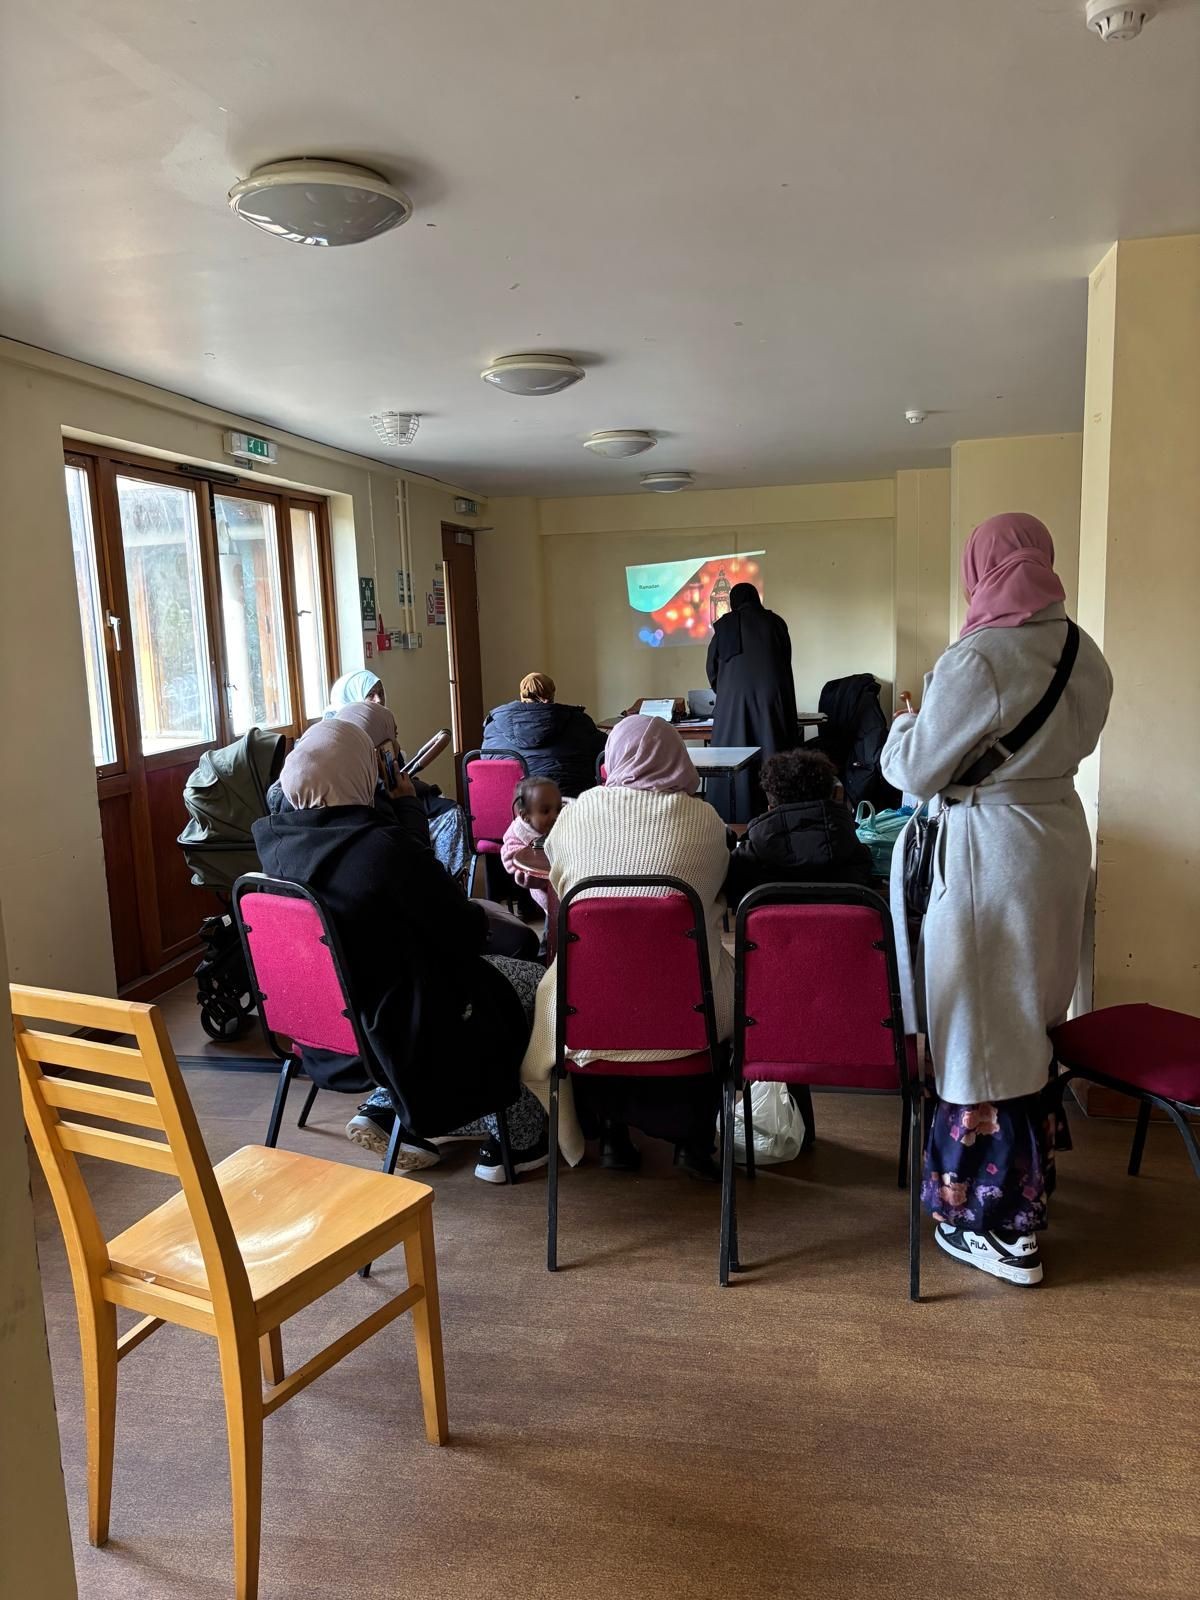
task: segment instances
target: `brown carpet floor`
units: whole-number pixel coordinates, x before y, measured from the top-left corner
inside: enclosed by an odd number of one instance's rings
[[[1125,1177],[1128,1126],[1074,1120],[1077,1150],[1064,1156],[1042,1289],[1012,1289],[927,1251],[922,1305],[907,1302],[903,1195],[894,1187],[896,1104],[859,1098],[819,1096],[817,1150],[741,1189],[743,1255],[755,1268],[726,1292],[715,1287],[717,1192],[675,1175],[660,1148],[637,1179],[584,1167],[563,1177],[561,1273],[544,1271],[544,1180],[537,1174],[510,1190],[474,1180],[470,1146],[459,1146],[433,1175],[453,1443],[440,1451],[424,1442],[408,1319],[386,1330],[267,1422],[262,1600],[517,1597],[854,1597],[977,1596],[998,1600],[1192,1600],[1200,1590],[1196,1479],[1200,1455],[1195,1382],[1200,1193],[1172,1130],[1153,1128],[1142,1179]],[[207,1600],[232,1593],[227,1471],[215,1347],[202,1336],[165,1328],[122,1363],[112,1541],[104,1551],[86,1546],[84,1450],[74,1310],[60,1237],[39,1177],[40,1249],[82,1600]],[[186,1073],[214,1160],[261,1137],[274,1081],[263,1073],[191,1069]],[[393,1255],[367,1284],[354,1279],[285,1328],[285,1357],[293,1364],[395,1289],[403,1264]],[[102,1223],[113,1231],[154,1205],[166,1179],[92,1163]],[[295,1094],[282,1143],[341,1161],[365,1161],[341,1136],[351,1100],[321,1094],[309,1131],[297,1131]]]

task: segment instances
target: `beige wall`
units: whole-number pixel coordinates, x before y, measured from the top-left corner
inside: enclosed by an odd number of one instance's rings
[[[487,508],[486,520],[491,526],[476,537],[477,574],[480,602],[480,632],[485,708],[490,708],[516,698],[519,681],[530,671],[550,670],[545,621],[545,589],[541,542],[538,530],[538,502],[530,498],[492,499]]]
[[[949,630],[950,594],[947,580],[950,558],[950,470],[926,469],[897,472],[896,483],[894,615],[895,619],[895,695],[909,690],[919,702],[923,681],[946,645]]]
[[[0,925],[0,1597],[74,1600],[76,1589],[35,1242],[28,1164],[12,1036],[3,930]]]
[[[596,717],[615,713],[641,694],[679,694],[706,684],[704,648],[681,647],[651,651],[636,641],[636,625],[627,600],[624,570],[628,564],[756,548],[767,551],[765,574],[767,603],[786,617],[792,630],[797,688],[801,701],[815,703],[824,680],[853,671],[872,671],[889,686],[894,673],[893,586],[894,482],[886,481],[695,492],[673,496],[647,494],[544,500],[492,500],[487,511],[495,530],[478,539],[486,693],[491,704],[513,697],[521,674],[540,664],[554,674],[563,699],[586,704]]]
[[[1200,236],[1119,243],[1097,266],[1090,283],[1080,594],[1082,623],[1101,641],[1116,680],[1113,707],[1097,764],[1090,770],[1098,829],[1094,995],[1097,1006],[1140,999],[1200,1014],[1200,858],[1189,829],[1200,781],[1197,705],[1200,701],[1200,637],[1195,604],[1200,592]]]
[[[155,389],[8,341],[0,341],[0,670],[8,745],[20,758],[10,762],[0,794],[0,890],[7,912],[10,962],[14,978],[100,992],[113,992],[112,953],[62,465],[63,434],[112,440],[163,458],[229,466],[221,445],[223,429],[255,427],[251,422]],[[269,479],[328,493],[331,497],[343,668],[362,664],[362,635],[357,612],[357,574],[373,574],[387,625],[399,626],[395,571],[400,564],[395,475],[378,464],[267,429],[279,446],[279,461]],[[392,651],[372,661],[382,678],[405,740],[414,745],[450,718],[444,630],[425,630],[425,647],[415,652]],[[419,608],[440,558],[440,522],[454,517],[452,488],[416,479],[409,485],[414,577]],[[432,772],[444,785],[453,782],[450,760]]]
[[[1077,587],[1082,448],[1082,434],[1067,434],[958,441],[951,451],[951,512],[950,637],[956,637],[964,621],[966,608],[959,576],[960,553],[972,529],[988,517],[1006,511],[1027,511],[1037,516],[1049,527],[1056,545],[1056,566],[1066,588],[1068,608],[1074,611]]]

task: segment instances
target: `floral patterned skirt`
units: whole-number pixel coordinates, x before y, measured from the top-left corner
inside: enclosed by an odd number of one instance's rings
[[[1047,1228],[1047,1202],[1056,1185],[1055,1148],[1069,1145],[1064,1122],[1059,1123],[1058,1098],[1052,1086],[1039,1093],[1007,1100],[966,1105],[937,1101],[926,1141],[921,1201],[935,1219],[974,1229],[1001,1229],[1024,1235]]]

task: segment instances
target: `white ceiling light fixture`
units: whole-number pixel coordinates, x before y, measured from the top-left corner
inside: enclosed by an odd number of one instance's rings
[[[643,475],[640,481],[643,488],[655,493],[675,493],[690,487],[694,482],[693,473],[686,471],[662,471]]]
[[[366,242],[406,222],[413,213],[412,200],[378,173],[364,167],[329,159],[288,159],[261,166],[229,190],[228,203],[238,217],[265,231],[303,245],[330,247]]]
[[[537,396],[558,393],[585,377],[585,369],[567,356],[540,354],[515,354],[494,359],[481,373],[481,379],[507,393],[522,396]]]
[[[398,447],[410,445],[416,438],[420,422],[420,414],[406,414],[394,411],[370,414],[370,420],[378,437],[383,444],[389,447]]]
[[[654,448],[657,442],[655,435],[645,430],[604,430],[591,435],[583,441],[584,447],[596,455],[611,459],[627,458]]]
[[[1139,4],[1115,3],[1111,0],[1088,0],[1086,11],[1087,26],[1106,42],[1123,42],[1131,40],[1139,36],[1146,21],[1154,15],[1155,5],[1146,0]]]

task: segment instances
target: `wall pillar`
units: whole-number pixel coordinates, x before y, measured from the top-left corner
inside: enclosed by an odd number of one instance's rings
[[[900,471],[896,475],[894,594],[895,668],[893,673],[894,697],[909,690],[919,704],[923,679],[945,647],[949,628],[949,592],[945,578],[950,557],[950,470],[938,468]]]
[[[1098,756],[1081,775],[1081,788],[1097,835],[1097,880],[1093,993],[1096,1006],[1143,1000],[1200,1014],[1200,851],[1193,838],[1200,777],[1200,633],[1195,612],[1200,590],[1200,235],[1118,243],[1090,277],[1079,589],[1079,621],[1101,643],[1115,677],[1114,703]]]

